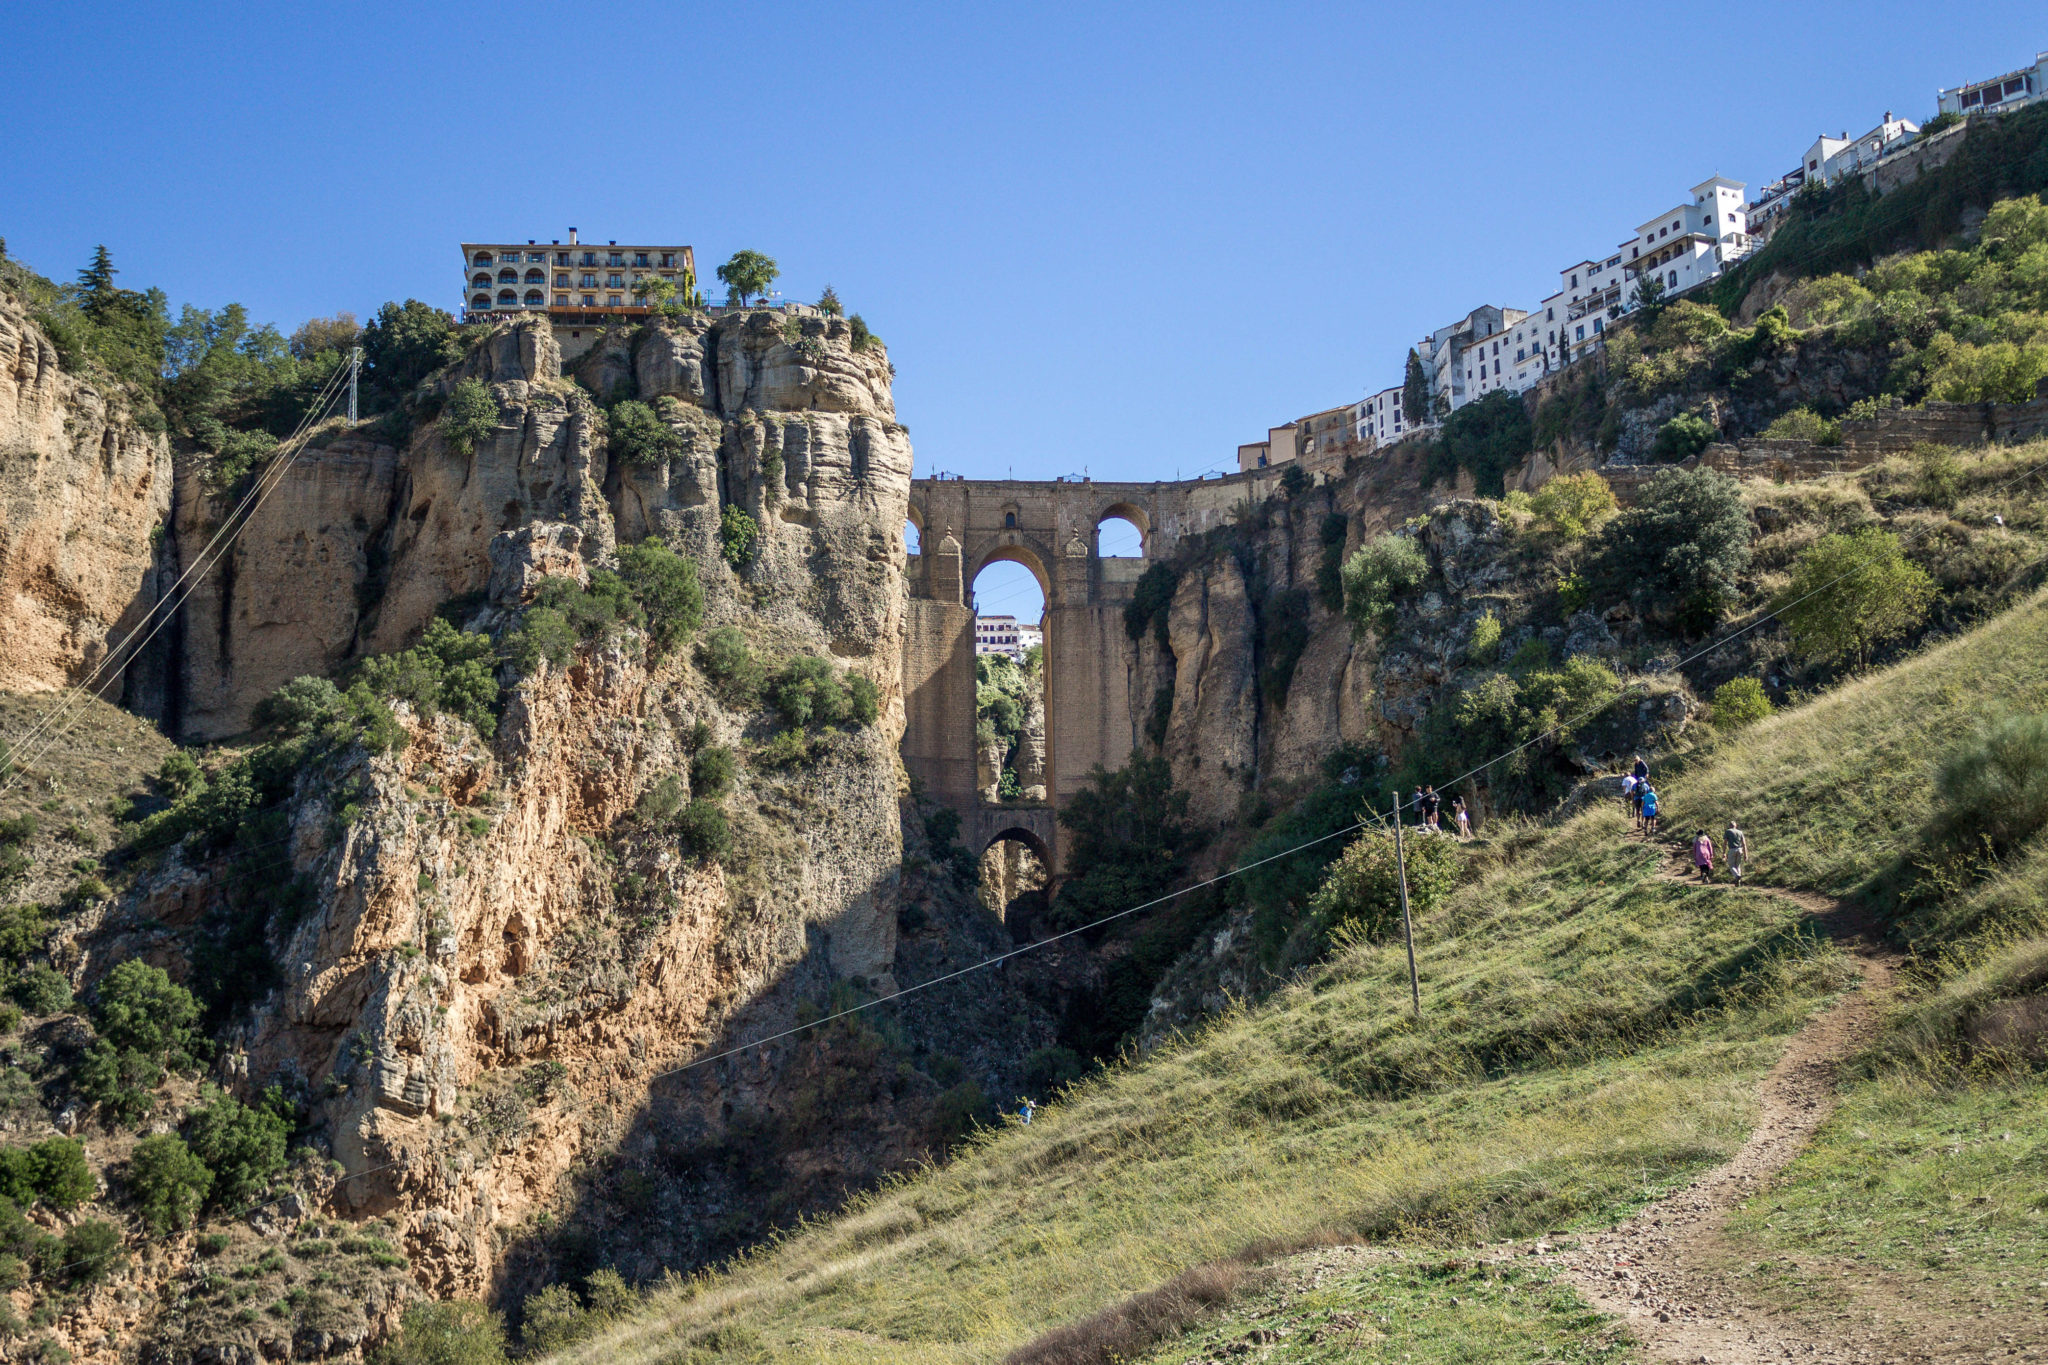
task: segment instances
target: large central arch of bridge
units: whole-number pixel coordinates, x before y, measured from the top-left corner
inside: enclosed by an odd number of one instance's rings
[[[1122,617],[1138,580],[1152,562],[1170,557],[1182,539],[1225,524],[1237,504],[1272,493],[1280,471],[1271,469],[1217,479],[1154,483],[1037,482],[929,478],[912,481],[909,515],[919,551],[905,555],[910,605],[903,680],[907,719],[901,750],[906,767],[932,796],[962,813],[964,839],[978,853],[1005,829],[1026,829],[1050,850],[1054,874],[1063,870],[1055,815],[1096,766],[1121,767],[1139,743],[1149,699],[1132,696],[1141,645],[1129,639]],[[1045,594],[1046,801],[985,802],[977,786],[973,582],[986,565],[1007,559],[1033,572]],[[1139,532],[1141,555],[1106,557],[1099,553],[1098,528],[1112,518],[1130,522]]]

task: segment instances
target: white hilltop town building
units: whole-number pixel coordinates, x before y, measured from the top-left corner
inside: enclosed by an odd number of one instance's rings
[[[1028,650],[1043,645],[1043,624],[1020,623],[1014,615],[985,615],[976,617],[975,648],[976,656],[1001,654],[1022,663]]]
[[[1371,451],[1426,431],[1447,414],[1496,392],[1521,393],[1603,346],[1609,322],[1637,308],[1641,281],[1654,276],[1665,299],[1682,296],[1710,282],[1761,245],[1782,219],[1793,197],[1807,184],[1834,185],[1854,176],[1871,177],[1880,162],[1916,142],[1921,126],[1888,112],[1864,135],[1818,136],[1793,169],[1762,187],[1755,201],[1744,204],[1745,183],[1716,175],[1693,187],[1689,199],[1641,224],[1612,251],[1571,263],[1559,271],[1558,289],[1532,310],[1486,304],[1425,335],[1413,347],[1428,387],[1428,410],[1404,412],[1405,384],[1382,389],[1358,402],[1268,429],[1267,439],[1238,446],[1238,468],[1246,472],[1334,449],[1349,459],[1356,452],[1332,446],[1332,430],[1345,418],[1344,440]],[[1940,112],[1968,117],[2006,112],[2048,98],[2048,52],[2039,52],[2031,66],[1937,92]]]
[[[2038,101],[2048,94],[2048,52],[2038,52],[2032,65],[1995,77],[1937,90],[1938,112],[1968,115],[1984,113],[2004,113]]]
[[[472,319],[541,312],[550,319],[566,360],[588,349],[607,320],[647,315],[652,307],[643,287],[650,281],[667,281],[680,295],[695,288],[694,250],[689,245],[641,245],[582,242],[577,229],[570,227],[568,242],[462,242],[464,313]]]

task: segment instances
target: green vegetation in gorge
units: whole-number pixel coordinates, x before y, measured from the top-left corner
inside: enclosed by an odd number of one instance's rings
[[[1025,728],[1033,698],[1043,694],[1043,647],[1032,647],[1021,664],[1004,654],[987,654],[976,657],[976,690],[977,742],[984,746],[1000,744],[1002,749],[998,797],[1005,800],[1017,800],[1023,793],[1013,765],[1023,741]]]

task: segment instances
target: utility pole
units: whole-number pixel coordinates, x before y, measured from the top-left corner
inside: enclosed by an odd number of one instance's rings
[[[356,427],[358,420],[358,380],[364,351],[359,345],[351,348],[350,359],[348,424],[351,429]]]
[[[1412,1008],[1416,1018],[1420,1019],[1419,989],[1405,870],[1405,853],[1399,791],[1392,792],[1394,821],[1396,837],[1398,885],[1410,975]]]

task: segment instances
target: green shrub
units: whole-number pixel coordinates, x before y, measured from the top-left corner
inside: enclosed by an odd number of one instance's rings
[[[52,1272],[61,1271],[63,1278],[72,1285],[95,1284],[106,1278],[123,1260],[121,1231],[114,1223],[100,1220],[84,1220],[68,1229],[52,1254]]]
[[[1761,434],[1765,439],[1807,441],[1822,445],[1838,444],[1841,438],[1839,424],[1823,418],[1809,408],[1801,406],[1782,414],[1768,425]]]
[[[858,352],[863,352],[874,346],[881,344],[879,338],[872,333],[860,314],[855,313],[847,319],[851,335],[850,340],[851,348]]]
[[[1995,855],[2011,851],[2048,825],[2048,713],[2010,716],[1984,725],[1955,746],[1938,767],[1935,786],[1937,798],[1936,828],[1943,837],[1961,844],[1984,843]]]
[[[197,762],[185,750],[176,750],[165,758],[156,775],[156,780],[174,797],[188,795],[203,782],[203,774]]]
[[[186,1127],[190,1149],[213,1173],[213,1198],[224,1207],[234,1211],[259,1198],[286,1163],[286,1143],[293,1124],[280,1090],[273,1085],[260,1106],[251,1107],[222,1092],[209,1089],[201,1093],[201,1106],[189,1114]]]
[[[1603,477],[1591,470],[1580,473],[1556,476],[1545,483],[1530,500],[1530,509],[1545,527],[1563,541],[1577,542],[1596,530],[1615,513],[1617,503],[1611,488]]]
[[[1750,560],[1750,524],[1738,481],[1712,469],[1666,470],[1658,472],[1644,487],[1636,504],[1608,522],[1598,538],[1592,575],[1609,591],[1631,595],[1647,606],[1672,610],[1688,629],[1704,629],[1734,601],[1737,581]]]
[[[668,774],[641,793],[636,804],[636,816],[644,824],[657,828],[666,826],[673,819],[684,803],[685,793],[682,779],[677,774]]]
[[[756,766],[765,769],[781,769],[804,765],[812,758],[812,746],[808,731],[795,728],[780,730],[756,749],[754,757]]]
[[[848,715],[851,722],[857,726],[865,727],[874,724],[879,717],[881,694],[878,684],[864,674],[854,673],[848,676],[849,711]]]
[[[703,798],[719,797],[730,790],[736,771],[734,752],[726,746],[709,746],[699,750],[693,757],[691,765],[691,790],[695,796]]]
[[[653,655],[659,659],[684,642],[701,626],[705,599],[694,562],[677,554],[657,538],[651,538],[620,550],[618,577],[642,610]]]
[[[769,684],[769,698],[786,723],[792,726],[836,725],[848,718],[852,699],[839,673],[827,660],[816,656],[804,655],[793,659],[774,675]]]
[[[651,406],[638,400],[628,399],[615,404],[607,415],[607,448],[614,457],[628,464],[654,464],[666,462],[681,454],[685,445],[682,435],[662,420]]]
[[[1851,660],[1865,666],[1873,649],[1914,629],[1924,621],[1938,592],[1927,572],[1906,558],[1897,536],[1874,525],[1825,537],[1798,556],[1778,612],[1796,648],[1809,657],[1824,662]]]
[[[18,903],[0,906],[0,962],[18,966],[31,954],[40,950],[47,939],[50,923],[41,906],[33,903]]]
[[[1651,453],[1655,459],[1668,463],[1678,463],[1697,455],[1717,439],[1719,433],[1713,425],[1695,414],[1681,413],[1661,425],[1654,440]]]
[[[1450,463],[1473,474],[1478,495],[1499,498],[1504,490],[1504,475],[1534,449],[1535,429],[1522,396],[1497,389],[1451,413],[1444,421],[1439,446]]]
[[[93,1020],[100,1036],[120,1048],[130,1048],[162,1058],[170,1065],[181,1069],[191,1066],[202,1043],[196,1025],[200,1006],[187,989],[172,982],[163,970],[131,958],[115,965],[98,984]]]
[[[259,703],[254,714],[258,724],[273,725],[293,734],[309,733],[326,725],[342,713],[343,701],[340,691],[327,678],[307,675],[296,678],[282,685]],[[187,757],[181,753],[166,760],[166,770],[173,759]],[[191,769],[193,781],[198,778],[195,764]]]
[[[736,570],[745,566],[753,557],[759,530],[758,524],[747,512],[736,506],[728,505],[722,514],[720,524],[721,545],[723,556],[730,566]]]
[[[1172,601],[1177,590],[1179,577],[1178,570],[1164,561],[1151,564],[1134,586],[1132,598],[1124,609],[1124,622],[1128,637],[1134,641],[1141,639],[1148,627],[1152,629],[1161,648],[1166,648],[1168,643],[1168,617]]]
[[[0,1195],[23,1207],[39,1201],[55,1210],[66,1211],[93,1197],[97,1185],[80,1142],[60,1137],[47,1139],[26,1147],[0,1149]]]
[[[461,1300],[416,1303],[405,1310],[398,1336],[377,1351],[372,1358],[374,1365],[506,1365],[505,1330],[502,1318],[482,1303]]]
[[[1732,679],[1720,685],[1712,696],[1712,718],[1717,725],[1731,730],[1744,727],[1772,715],[1773,707],[1761,682],[1756,679],[1744,677]]]
[[[441,411],[440,418],[441,430],[451,449],[464,456],[472,454],[477,444],[489,438],[497,428],[500,414],[497,403],[486,385],[477,379],[464,379],[453,387]]]
[[[721,806],[714,800],[695,799],[675,817],[675,828],[687,848],[702,862],[723,861],[729,856],[732,846],[730,827]]]
[[[22,1025],[23,1013],[18,1006],[11,1003],[0,1004],[0,1038],[12,1034]]]
[[[163,1081],[165,1069],[159,1059],[137,1049],[120,1049],[101,1039],[92,1044],[78,1065],[76,1077],[80,1091],[87,1099],[103,1107],[117,1122],[132,1125],[148,1116],[155,1108],[155,1089]]]
[[[1427,561],[1421,546],[1413,539],[1387,532],[1366,543],[1344,563],[1341,574],[1346,614],[1356,631],[1372,630],[1384,635],[1392,629],[1397,601],[1418,587],[1427,575]]]
[[[128,1165],[127,1185],[138,1205],[142,1221],[153,1235],[161,1236],[190,1225],[212,1188],[214,1175],[181,1138],[173,1134],[159,1134],[144,1138],[134,1149]]]
[[[728,705],[742,708],[754,706],[763,685],[763,669],[753,655],[747,639],[737,628],[728,626],[711,630],[697,650],[697,665],[711,681],[721,697]]]
[[[1517,647],[1509,660],[1509,669],[1518,674],[1547,668],[1552,660],[1552,651],[1548,643],[1539,637],[1531,637]]]
[[[531,676],[544,661],[557,668],[567,665],[574,654],[578,639],[577,632],[563,612],[555,608],[536,605],[524,610],[519,626],[507,633],[504,639],[507,655],[523,676]]]
[[[17,816],[0,820],[0,846],[20,845],[32,839],[38,827],[37,817],[31,812],[25,812]]]
[[[409,701],[423,718],[444,710],[470,723],[486,738],[495,734],[500,690],[496,678],[496,650],[488,634],[461,631],[439,616],[430,621],[418,645],[403,652],[369,657],[360,665],[359,679],[373,694]]]
[[[39,965],[28,968],[16,977],[10,988],[11,997],[31,1016],[45,1016],[63,1013],[72,1008],[73,996],[68,981],[64,976],[48,966]]]
[[[1348,845],[1310,902],[1327,934],[1379,943],[1400,931],[1401,913],[1395,836],[1391,830],[1369,829]],[[1411,918],[1427,916],[1457,886],[1464,867],[1457,841],[1446,835],[1413,830],[1403,838]]]

